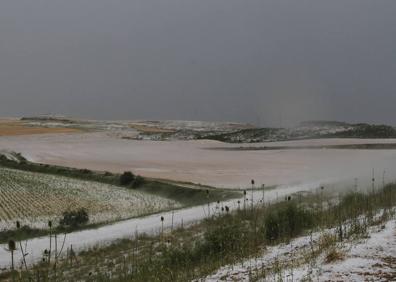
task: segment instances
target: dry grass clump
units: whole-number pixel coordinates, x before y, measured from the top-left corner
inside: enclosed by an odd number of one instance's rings
[[[321,236],[318,241],[318,246],[320,250],[325,250],[330,248],[331,247],[335,246],[335,245],[337,241],[337,236],[333,235],[335,234],[327,233],[327,232],[322,235]]]
[[[345,254],[342,250],[335,248],[337,247],[332,247],[326,254],[325,258],[325,262],[327,263],[331,263],[337,261],[343,260],[345,258]]]

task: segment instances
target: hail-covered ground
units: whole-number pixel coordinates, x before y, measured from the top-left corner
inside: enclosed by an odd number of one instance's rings
[[[129,171],[147,177],[167,179],[205,184],[216,187],[233,188],[244,188],[250,185],[250,180],[255,178],[257,185],[285,185],[318,181],[325,179],[337,180],[348,177],[353,181],[356,176],[360,180],[363,175],[371,179],[372,169],[375,169],[376,179],[382,180],[383,171],[386,170],[386,181],[390,181],[393,173],[396,169],[396,150],[325,149],[287,149],[248,151],[219,150],[219,147],[233,148],[246,145],[227,144],[212,140],[172,141],[154,141],[121,139],[108,132],[87,132],[89,133],[49,134],[0,137],[0,148],[6,150],[22,153],[30,161],[92,170],[118,172]],[[313,140],[263,143],[256,146],[281,146],[349,144],[383,143],[396,142],[396,139],[369,140],[355,139],[321,139]]]
[[[366,235],[360,238],[338,243],[331,250],[336,250],[339,256],[332,261],[327,261],[329,250],[324,250],[312,258],[312,252],[318,250],[320,242],[324,236],[336,233],[331,229],[325,230],[297,238],[288,243],[270,247],[262,251],[262,255],[254,258],[249,259],[234,265],[226,265],[202,280],[207,282],[222,281],[250,281],[253,276],[256,281],[396,281],[396,221],[393,219],[379,225],[372,226]]]
[[[250,185],[251,179],[255,179],[257,185],[293,185],[293,192],[315,189],[324,183],[332,183],[342,179],[349,181],[349,186],[358,185],[359,189],[370,188],[372,175],[374,169],[375,186],[380,186],[383,181],[392,182],[396,176],[396,150],[334,149],[318,148],[324,146],[351,144],[396,143],[396,139],[350,139],[338,138],[276,142],[266,142],[255,144],[228,144],[212,140],[194,140],[197,132],[201,135],[232,132],[249,128],[249,126],[232,124],[189,122],[99,122],[64,120],[36,120],[24,122],[27,127],[63,128],[78,129],[74,132],[0,137],[0,149],[18,152],[30,160],[36,162],[97,170],[119,172],[129,170],[147,177],[161,178],[206,184],[218,187],[245,188]],[[49,216],[58,216],[66,209],[80,206],[89,207],[91,221],[98,222],[131,217],[166,209],[177,204],[166,199],[108,185],[50,176],[34,177],[38,174],[3,169],[0,177],[9,180],[0,182],[1,197],[8,197],[6,202],[15,208],[14,213],[4,214],[4,199],[0,199],[0,221],[2,228],[13,226],[16,219],[33,224],[45,224]],[[344,260],[326,264],[318,260],[315,266],[303,266],[284,272],[283,280],[300,280],[310,275],[317,280],[328,280],[355,281],[353,274],[361,280],[379,277],[378,271],[394,274],[391,270],[395,268],[395,222],[390,220],[384,227],[373,228],[368,239],[346,245]],[[67,242],[80,250],[97,243],[108,242],[131,235],[137,229],[150,233],[162,227],[158,214],[102,227],[98,229],[72,233],[68,235]],[[301,237],[286,245],[282,245],[267,249],[261,258],[247,261],[240,265],[227,266],[210,276],[208,280],[234,279],[239,280],[248,279],[251,266],[266,264],[277,258],[299,256],[299,250],[310,249],[311,237]],[[205,207],[196,207],[163,214],[165,226],[196,221],[205,217]],[[29,242],[32,263],[47,243],[47,238],[38,238]],[[247,146],[268,147],[275,146],[291,146],[283,149],[250,151],[227,150]],[[275,199],[283,196],[281,188],[277,188],[265,195]],[[6,250],[0,248],[0,266],[7,266]],[[324,129],[322,136],[340,132],[338,127]],[[318,146],[316,149],[296,149],[295,146]],[[29,210],[26,202],[37,205],[34,210]],[[305,183],[315,183],[314,187],[306,187]],[[333,189],[332,185],[325,185],[326,189]],[[248,140],[245,133],[241,141]],[[320,129],[314,128],[315,133]]]
[[[231,136],[264,130],[244,124],[220,122],[178,121],[100,121],[71,119],[59,117],[44,116],[28,118],[12,122],[22,124],[26,128],[37,128],[50,130],[47,134],[16,136],[0,136],[0,150],[19,152],[30,161],[96,170],[118,172],[129,170],[146,177],[169,179],[204,184],[216,187],[231,188],[244,188],[249,185],[251,179],[255,179],[258,185],[286,185],[326,180],[336,181],[340,179],[370,178],[374,167],[376,179],[381,179],[385,170],[387,181],[396,174],[396,151],[389,147],[392,143],[396,148],[396,139],[392,139],[394,129],[382,126],[350,125],[343,123],[322,123],[304,124],[296,129],[299,132],[320,132],[320,139],[271,142],[230,144],[217,141],[230,138],[210,140],[212,135],[231,134]],[[371,136],[364,138],[329,138],[332,132],[349,132],[352,127],[352,133],[344,135],[349,137],[359,136]],[[363,144],[389,144],[387,149],[369,150],[364,148]],[[240,147],[259,148],[279,147],[271,150],[234,150]],[[77,131],[62,133],[49,133],[51,129],[75,129]],[[325,148],[333,146],[354,145],[359,144],[359,148]],[[298,134],[298,138],[309,138],[317,135]],[[295,135],[285,137],[268,140],[288,140]],[[315,146],[316,148],[295,149],[299,146]],[[242,138],[239,142],[250,142],[251,140]],[[379,139],[376,134],[387,138]]]
[[[88,211],[90,223],[102,223],[134,217],[178,207],[180,206],[177,202],[155,195],[102,183],[78,180],[66,177],[22,171],[0,167],[0,230],[15,228],[15,221],[20,221],[22,225],[27,225],[31,227],[44,228],[49,220],[56,222],[61,218],[63,212],[84,208]]]
[[[72,245],[76,252],[82,251],[88,248],[108,244],[118,239],[133,238],[137,234],[159,235],[163,227],[168,230],[193,224],[207,217],[208,215],[208,206],[206,205],[184,208],[160,213],[126,220],[106,225],[93,229],[89,229],[68,233],[65,240],[65,245],[68,246]],[[265,192],[265,202],[275,201],[279,199],[283,199],[286,195],[290,195],[302,190],[305,191],[311,191],[318,187],[319,183],[312,183],[304,185],[279,187],[278,189],[270,189]],[[26,240],[28,256],[27,262],[32,265],[42,258],[42,251],[48,247],[48,236]],[[0,244],[0,271],[9,266],[9,258],[6,244]],[[232,199],[221,203],[221,205],[230,207],[231,212],[239,208],[239,199]],[[262,191],[255,191],[253,197],[255,204],[261,203],[263,195]],[[218,214],[220,211],[218,204],[210,204],[210,214]],[[19,251],[15,255],[16,261],[21,259]]]

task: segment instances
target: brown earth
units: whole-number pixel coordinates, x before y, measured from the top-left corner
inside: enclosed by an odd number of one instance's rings
[[[148,133],[171,133],[176,132],[173,130],[156,127],[139,124],[130,124],[129,126],[141,132]]]
[[[43,127],[29,126],[20,121],[9,119],[11,120],[4,119],[0,120],[0,136],[7,136],[30,135],[35,134],[58,133],[66,133],[81,132],[77,129],[67,128],[49,128]]]

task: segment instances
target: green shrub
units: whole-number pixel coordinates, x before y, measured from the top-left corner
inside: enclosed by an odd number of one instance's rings
[[[339,220],[345,220],[349,218],[355,218],[362,214],[365,211],[367,211],[367,208],[370,208],[370,204],[368,200],[368,196],[360,193],[351,192],[351,193],[346,194],[341,200],[338,206],[338,214]],[[337,211],[334,212],[337,213]]]
[[[133,173],[128,171],[124,172],[120,177],[120,185],[127,186],[125,185],[130,185],[135,179],[135,177]]]
[[[275,240],[279,238],[280,236],[280,227],[278,215],[276,212],[270,212],[266,218],[265,221],[265,236],[267,240]]]
[[[283,238],[291,238],[298,235],[302,233],[304,229],[308,228],[313,226],[314,220],[313,216],[309,212],[298,206],[295,203],[291,202],[284,207],[282,207],[277,210],[270,212],[265,219],[265,235],[266,239],[274,241]]]
[[[136,176],[132,183],[132,187],[135,188],[136,188],[144,184],[144,182],[145,182],[143,177],[139,175],[137,176]]]
[[[16,240],[24,240],[25,238],[36,237],[41,236],[46,234],[45,230],[40,229],[32,228],[26,225],[24,225],[17,229],[7,230],[5,230],[0,232],[0,243],[5,243],[10,239],[8,238],[13,238]]]
[[[249,228],[245,225],[243,221],[237,220],[231,217],[227,216],[224,218],[224,222],[215,225],[211,227],[206,231],[204,236],[205,240],[205,244],[201,247],[205,249],[208,252],[215,255],[221,254],[224,252],[232,252],[239,251],[243,245],[247,243],[245,238],[249,232]]]
[[[63,213],[63,217],[60,221],[59,224],[62,226],[76,227],[80,225],[86,224],[89,220],[89,217],[87,212],[86,209],[82,208],[81,209],[74,211],[67,211]]]

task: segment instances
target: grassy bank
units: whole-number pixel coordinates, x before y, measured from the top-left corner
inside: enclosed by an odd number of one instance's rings
[[[44,281],[49,277],[50,281],[56,274],[59,281],[67,281],[77,279],[85,279],[89,281],[189,281],[203,277],[224,265],[237,263],[259,255],[266,247],[288,242],[296,237],[329,228],[336,230],[334,241],[342,241],[354,236],[364,235],[370,225],[394,216],[391,208],[396,205],[396,184],[390,184],[385,187],[370,194],[350,193],[336,197],[325,197],[320,193],[300,197],[292,195],[281,202],[258,206],[253,209],[246,207],[231,212],[225,207],[217,209],[217,213],[197,224],[189,227],[162,233],[156,236],[148,236],[144,234],[135,234],[138,239],[118,241],[107,247],[99,246],[83,252],[73,259],[68,256],[57,263],[56,270],[44,260],[28,272],[23,272],[23,277],[38,277]],[[264,272],[252,280],[264,277],[268,272]],[[380,218],[376,217],[379,212],[383,214]]]
[[[275,141],[285,141],[309,139],[332,138],[355,138],[368,139],[391,138],[396,138],[396,131],[395,127],[384,125],[358,124],[353,124],[334,122],[315,122],[311,123],[303,123],[300,127],[292,128],[253,128],[230,132],[223,133],[202,135],[197,137],[197,139],[206,139],[219,141],[229,143],[251,143]]]
[[[168,181],[164,181],[146,178],[143,178],[139,186],[133,187],[129,184],[123,185],[120,181],[121,174],[108,172],[95,171],[87,169],[80,169],[68,167],[36,163],[28,161],[21,154],[16,154],[14,155],[17,160],[11,160],[4,155],[0,155],[0,166],[27,171],[69,177],[78,179],[98,182],[137,190],[165,197],[179,202],[186,206],[205,204],[208,202],[215,202],[217,201],[240,197],[241,195],[239,192],[205,186],[201,188],[197,186],[193,188],[183,186],[183,183],[178,185]]]
[[[396,143],[374,143],[370,144],[355,144],[335,145],[299,146],[255,146],[233,147],[221,147],[211,148],[211,150],[232,151],[259,151],[282,150],[319,150],[326,149],[349,150],[392,150],[396,149]]]

